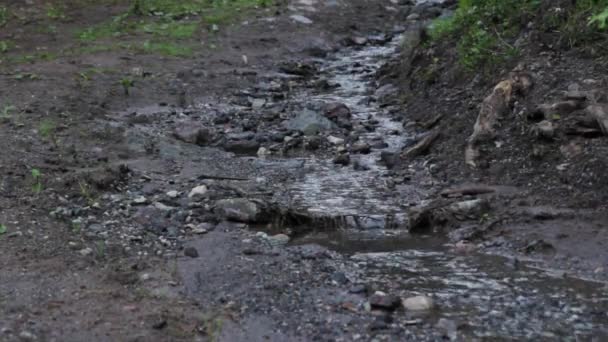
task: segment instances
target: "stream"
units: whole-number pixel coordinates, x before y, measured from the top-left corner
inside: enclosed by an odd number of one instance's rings
[[[408,139],[400,122],[392,121],[389,115],[373,101],[368,100],[374,89],[370,79],[386,59],[394,54],[401,41],[397,38],[385,45],[346,49],[324,62],[321,72],[328,76],[328,82],[341,85],[336,90],[320,93],[303,92],[297,96],[297,101],[343,102],[351,109],[355,126],[374,120],[378,123],[376,130],[359,136],[361,141],[372,143],[379,140],[386,142],[385,149],[374,149],[368,154],[353,154],[353,164],[365,165],[364,169],[355,170],[352,165],[344,167],[334,164],[331,159],[316,158],[302,159],[305,172],[301,178],[286,189],[292,205],[314,216],[340,218],[341,229],[331,230],[313,227],[313,232],[297,239],[293,244],[316,243],[345,254],[356,269],[354,277],[362,282],[371,283],[402,296],[429,295],[435,299],[440,310],[428,314],[434,322],[455,322],[460,334],[468,339],[512,340],[519,339],[599,340],[608,337],[608,296],[605,284],[589,282],[546,270],[505,258],[476,253],[464,255],[452,252],[443,239],[429,236],[412,236],[405,232],[402,225],[408,220],[403,213],[409,202],[419,202],[424,198],[425,190],[414,182],[389,188],[385,177],[390,171],[378,163],[382,151],[399,151]]]

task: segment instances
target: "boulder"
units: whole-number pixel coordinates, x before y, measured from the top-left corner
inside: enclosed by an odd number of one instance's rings
[[[261,223],[268,222],[268,217],[266,217],[264,207],[259,203],[248,199],[240,198],[231,199],[219,200],[216,204],[215,209],[215,213],[226,220],[247,223]]]

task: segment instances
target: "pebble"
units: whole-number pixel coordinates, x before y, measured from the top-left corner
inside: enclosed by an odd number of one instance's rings
[[[196,248],[192,247],[186,247],[184,250],[184,255],[193,258],[198,258],[199,256],[199,254]]]
[[[421,295],[422,296],[416,296],[407,298],[402,300],[402,304],[405,309],[409,311],[426,311],[430,310],[434,308],[434,301],[430,297]]]
[[[165,194],[170,198],[177,198],[179,194],[179,192],[175,190],[171,190],[173,191],[169,191]]]
[[[82,249],[78,252],[83,256],[87,256],[92,254],[93,252],[94,251],[90,248],[88,247],[83,249]]]
[[[400,306],[401,302],[399,297],[387,294],[380,291],[376,291],[369,299],[369,303],[372,309],[373,308],[387,310],[391,311],[396,309]]]
[[[132,203],[138,205],[144,204],[148,203],[148,199],[147,198],[143,196],[140,196],[133,199]]]
[[[203,196],[207,193],[208,189],[206,185],[201,185],[192,189],[188,195],[189,198],[193,198]]]

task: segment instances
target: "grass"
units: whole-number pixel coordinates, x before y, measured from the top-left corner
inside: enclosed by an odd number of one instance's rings
[[[41,192],[43,188],[42,181],[42,174],[39,169],[34,168],[30,170],[31,175],[33,179],[32,191],[37,194]]]
[[[5,26],[8,22],[10,17],[10,13],[8,9],[4,6],[0,6],[0,27],[1,27]]]
[[[254,8],[263,8],[276,4],[275,0],[103,0],[110,6],[127,3],[132,4],[129,8],[94,25],[69,29],[73,38],[62,47],[48,51],[19,53],[19,47],[13,49],[14,45],[9,41],[0,41],[0,61],[4,64],[22,64],[54,60],[60,57],[74,56],[120,50],[136,53],[159,55],[178,58],[191,58],[197,46],[202,46],[196,38],[199,31],[206,29],[214,32],[221,25],[230,25]],[[34,24],[31,29],[38,33],[55,37],[60,33],[64,38],[66,31],[64,23],[71,19],[67,13],[72,17],[85,10],[93,1],[68,2],[50,1],[42,6],[38,16],[46,19]],[[12,16],[22,21],[28,19],[18,12],[11,13],[7,6],[0,6],[0,28],[7,23]]]
[[[549,32],[557,32],[572,47],[582,42],[588,42],[598,38],[597,33],[608,28],[608,0],[551,1],[547,0],[460,0],[458,8],[451,17],[443,17],[435,20],[428,31],[431,41],[436,42],[444,40],[456,40],[459,64],[470,72],[479,71],[490,71],[519,55],[519,51],[512,43],[530,22],[536,22],[540,28]]]

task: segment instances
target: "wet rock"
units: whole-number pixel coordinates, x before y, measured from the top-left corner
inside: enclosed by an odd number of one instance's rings
[[[306,140],[306,144],[305,146],[307,150],[313,151],[317,150],[323,145],[324,139],[323,137],[319,136],[315,136],[311,137]]]
[[[529,254],[532,253],[551,253],[555,252],[555,248],[552,244],[545,241],[541,239],[537,240],[534,240],[524,247],[524,252]]]
[[[202,124],[194,122],[182,122],[178,123],[174,130],[173,135],[178,139],[185,142],[200,145],[206,145],[212,142],[214,138],[213,134],[210,129],[206,128]]]
[[[336,164],[345,166],[350,164],[350,156],[349,154],[343,153],[344,154],[340,154],[333,159],[333,163]]]
[[[270,219],[264,215],[265,213],[263,206],[256,202],[246,199],[238,198],[236,199],[228,199],[217,201],[215,208],[215,213],[226,220],[247,223],[261,223],[266,222]]]
[[[394,168],[397,163],[399,159],[399,154],[397,153],[392,152],[382,151],[380,155],[380,162],[384,165],[389,169],[390,169]]]
[[[294,62],[286,62],[281,64],[279,68],[281,72],[288,74],[300,76],[305,77],[310,77],[317,73],[317,69],[314,65],[306,63]]]
[[[179,196],[179,192],[175,190],[171,190],[173,191],[168,191],[166,194],[168,197],[173,199],[178,197]]]
[[[352,118],[351,110],[345,104],[341,103],[330,103],[323,106],[324,117],[325,116],[340,127],[346,129],[352,129],[351,116]]]
[[[342,138],[337,137],[333,136],[328,136],[327,139],[331,144],[336,145],[340,145],[344,144],[345,140]]]
[[[323,131],[331,130],[335,128],[335,124],[331,121],[325,117],[313,111],[309,110],[304,110],[298,114],[293,118],[289,120],[285,123],[285,127],[291,130],[294,130],[302,132],[307,135],[315,135]]]
[[[387,294],[380,291],[376,291],[369,299],[369,303],[372,309],[380,309],[385,310],[392,311],[396,309],[401,305],[401,301],[399,297]]]
[[[402,301],[403,307],[408,311],[428,311],[434,308],[434,301],[430,297],[421,295],[422,296],[416,296],[407,298]]]
[[[479,215],[484,211],[489,209],[489,203],[482,199],[473,199],[475,200],[470,200],[458,202],[451,204],[448,208],[452,213],[463,215]]]
[[[313,21],[307,17],[298,14],[294,14],[290,16],[290,20],[291,19],[296,22],[299,23],[307,25],[309,25],[313,23]]]
[[[184,255],[188,257],[194,258],[198,258],[199,256],[199,254],[196,248],[192,247],[186,247],[184,250]]]
[[[278,234],[271,236],[267,236],[266,239],[272,246],[283,246],[287,244],[290,240],[289,236],[285,234]]]
[[[456,322],[452,320],[444,318],[440,318],[436,325],[436,328],[440,330],[444,336],[445,337],[452,341],[457,340],[458,336],[457,332],[458,328],[458,326]]]
[[[352,153],[365,154],[369,154],[371,151],[371,147],[369,144],[361,142],[358,142],[352,145],[350,150]]]
[[[375,94],[374,94],[380,106],[386,106],[396,102],[396,96],[398,93],[398,89],[394,85],[390,84],[385,84],[376,90]]]
[[[363,284],[357,284],[355,285],[354,285],[349,289],[349,293],[356,294],[363,294],[368,292],[368,287]]]
[[[236,154],[244,154],[255,155],[260,147],[260,142],[253,140],[238,140],[234,141],[230,140],[225,142],[223,146],[226,151],[235,153]]]
[[[344,273],[342,272],[336,272],[331,275],[332,282],[333,281],[338,284],[343,285],[347,283],[348,283],[348,279]]]
[[[146,204],[148,203],[148,199],[146,197],[142,196],[138,196],[132,200],[132,204],[137,205],[141,205]]]
[[[189,198],[194,199],[199,199],[203,197],[207,194],[208,190],[208,187],[205,185],[201,185],[193,188],[188,195]]]
[[[543,120],[535,125],[532,130],[534,135],[539,138],[545,139],[546,140],[550,140],[554,138],[555,133],[554,126],[552,122],[547,120]]]

